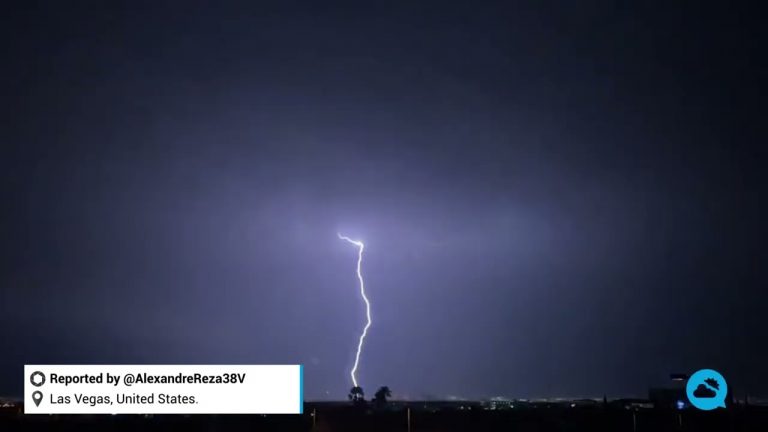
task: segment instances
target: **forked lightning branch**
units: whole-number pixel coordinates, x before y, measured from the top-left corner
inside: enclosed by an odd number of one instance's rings
[[[359,338],[354,364],[350,372],[350,374],[354,387],[358,387],[358,383],[356,375],[363,346],[368,330],[372,324],[370,303],[366,295],[364,281],[361,270],[364,248],[364,244],[362,241],[350,239],[350,238],[338,233],[338,237],[358,247],[358,257],[356,271],[357,277],[359,281],[360,291],[361,296],[365,304],[366,314],[367,321]]]

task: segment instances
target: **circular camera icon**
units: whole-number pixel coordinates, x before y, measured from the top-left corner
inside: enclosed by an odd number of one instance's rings
[[[42,372],[38,371],[34,371],[30,376],[30,381],[33,386],[38,387],[42,386],[45,382],[46,380],[45,376]]]

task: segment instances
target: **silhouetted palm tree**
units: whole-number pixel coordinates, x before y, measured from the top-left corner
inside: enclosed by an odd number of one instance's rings
[[[386,405],[388,397],[391,397],[391,391],[388,386],[384,386],[379,388],[375,394],[374,401],[375,404],[380,407]]]
[[[348,396],[349,399],[355,404],[361,404],[365,402],[363,389],[359,386],[355,386],[353,387],[352,387]]]

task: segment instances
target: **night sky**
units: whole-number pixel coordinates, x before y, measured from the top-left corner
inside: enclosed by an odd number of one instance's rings
[[[0,27],[0,395],[21,395],[24,363],[305,363],[307,399],[344,399],[351,385],[348,374],[365,314],[354,275],[356,249],[336,237],[338,231],[367,243],[363,267],[374,318],[357,376],[370,397],[381,384],[391,386],[395,398],[600,396],[646,395],[648,386],[666,383],[669,373],[716,368],[736,393],[768,394],[768,267],[765,198],[766,64],[756,11],[678,2],[502,2],[303,2],[23,2],[3,5]]]

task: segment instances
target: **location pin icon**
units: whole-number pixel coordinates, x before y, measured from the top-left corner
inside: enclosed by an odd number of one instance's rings
[[[38,408],[43,398],[43,394],[39,391],[35,391],[32,395],[33,400],[37,407],[38,405]]]

